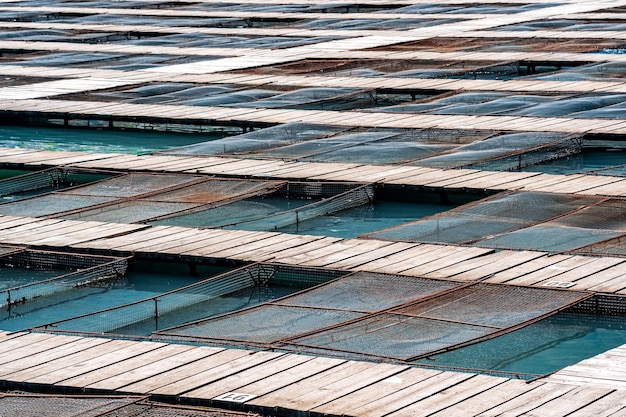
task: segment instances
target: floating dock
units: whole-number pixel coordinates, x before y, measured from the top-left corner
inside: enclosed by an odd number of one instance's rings
[[[132,175],[178,175],[196,185],[210,179],[274,182],[254,189],[273,189],[284,183],[335,183],[446,194],[459,193],[495,199],[502,195],[538,197],[525,211],[546,209],[537,202],[558,198],[568,209],[523,224],[554,238],[543,248],[511,244],[534,236],[517,229],[435,243],[410,230],[394,237],[387,231],[357,238],[299,235],[269,231],[244,231],[82,219],[84,207],[38,215],[0,213],[0,244],[101,255],[241,265],[258,263],[441,280],[469,285],[477,283],[585,293],[603,310],[623,313],[626,290],[626,225],[623,220],[626,183],[624,164],[563,175],[521,170],[530,164],[579,153],[587,146],[620,150],[626,137],[626,31],[626,1],[451,1],[435,4],[415,0],[342,2],[270,0],[157,2],[147,1],[21,3],[8,0],[0,2],[0,123],[81,128],[206,132],[220,130],[250,134],[283,128],[283,136],[292,137],[315,125],[320,130],[301,140],[302,149],[274,146],[251,148],[177,149],[143,155],[0,148],[0,168],[24,170],[97,170]],[[172,404],[284,416],[419,416],[480,415],[602,416],[622,415],[626,409],[623,346],[530,382],[507,377],[285,352],[30,332],[0,332],[0,386],[5,389],[44,392],[59,396],[83,394],[163,401]],[[0,393],[0,410],[10,407],[16,396]],[[407,146],[406,156],[384,152],[400,143]],[[344,155],[361,153],[357,145],[369,150],[356,163]],[[98,209],[120,204],[118,200],[102,201]],[[568,245],[555,238],[567,230]],[[475,139],[490,146],[470,148]],[[492,239],[510,232],[510,241]],[[351,140],[341,142],[341,134],[352,134]]]

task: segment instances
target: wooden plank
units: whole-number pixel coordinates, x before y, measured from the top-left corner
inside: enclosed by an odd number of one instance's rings
[[[208,372],[213,368],[226,364],[234,360],[251,355],[253,352],[242,350],[220,350],[214,354],[159,373],[153,376],[139,380],[133,383],[124,386],[118,389],[119,392],[128,393],[146,393],[153,392],[161,388],[187,379],[202,372]],[[190,387],[190,390],[196,387]]]
[[[101,354],[96,357],[85,359],[81,358],[85,351],[72,355],[75,358],[73,364],[59,369],[49,370],[46,373],[31,377],[25,380],[25,384],[57,384],[67,379],[101,368],[108,365],[120,363],[129,358],[146,353],[153,350],[161,348],[165,344],[153,342],[132,342],[124,346],[107,352],[103,349],[112,344],[97,345],[94,349],[101,349]]]
[[[156,253],[176,253],[177,248],[193,243],[196,243],[213,238],[224,237],[228,235],[228,231],[219,229],[187,229],[186,232],[178,234],[176,239],[164,242],[160,241],[150,241],[150,246],[141,247],[143,251]]]
[[[288,354],[267,362],[261,363],[248,371],[232,374],[224,378],[212,381],[211,383],[183,394],[180,398],[199,399],[210,399],[229,392],[238,392],[243,389],[247,393],[245,386],[252,384],[271,377],[284,371],[290,370],[314,359],[313,355],[311,356]]]
[[[558,281],[575,282],[576,284],[569,288],[577,290],[586,290],[589,286],[596,285],[615,277],[615,274],[621,272],[626,275],[626,266],[623,259],[619,258],[606,258],[597,258],[588,263],[557,276]],[[546,284],[546,281],[537,284]]]
[[[362,240],[356,245],[351,247],[347,247],[342,250],[322,256],[308,262],[301,263],[300,265],[325,267],[336,262],[349,259],[355,256],[361,255],[365,252],[366,253],[388,246],[393,243],[389,241],[371,240]],[[346,244],[346,241],[342,242]]]
[[[73,364],[94,358],[98,358],[104,354],[120,349],[125,348],[137,342],[122,341],[120,340],[110,340],[109,342],[85,349],[73,354],[65,356],[46,362],[3,376],[3,379],[15,382],[23,382],[27,380],[45,375],[49,372],[57,372],[72,366]]]
[[[390,417],[394,417],[402,415],[420,416],[424,416],[438,412],[467,399],[489,390],[507,381],[507,378],[502,378],[483,375],[475,375],[470,379],[462,382],[438,393],[421,399],[398,411],[389,414]]]
[[[105,362],[103,366],[82,374],[65,379],[61,382],[55,384],[57,387],[80,388],[82,392],[86,386],[95,384],[105,379],[113,378],[121,374],[126,374],[137,368],[148,365],[160,360],[165,360],[170,357],[175,356],[196,348],[192,346],[178,345],[173,345],[165,345],[136,356],[117,362]]]
[[[53,339],[52,335],[47,334],[29,333],[20,333],[18,337],[10,338],[5,338],[0,341],[0,353],[2,356],[0,359],[0,365],[20,358],[41,350],[40,344],[44,344],[44,350],[55,348],[58,344],[69,343],[70,340],[66,339],[59,341]]]
[[[133,369],[123,373],[108,377],[84,387],[85,391],[98,391],[103,390],[118,391],[122,390],[125,386],[134,384],[144,380],[192,363],[199,360],[222,351],[223,349],[208,347],[196,347],[193,349],[185,350],[177,354],[156,360],[151,363]]]
[[[238,258],[245,261],[264,262],[272,260],[277,254],[281,254],[286,250],[297,248],[302,246],[319,240],[323,238],[323,236],[302,236],[294,235],[288,238],[283,238],[283,240],[274,244],[270,245],[269,244],[251,251],[241,252],[237,255]]]
[[[405,406],[403,402],[410,398],[415,402],[417,391],[427,386],[432,388],[431,394],[437,391],[436,384],[444,381],[446,387],[453,385],[452,378],[470,379],[472,375],[461,375],[452,373],[419,368],[411,368],[389,377],[344,396],[310,410],[309,414],[313,416],[326,415],[368,416],[372,412],[376,412],[378,416]]]
[[[132,250],[133,245],[142,243],[163,236],[169,236],[171,231],[172,234],[182,233],[191,230],[180,227],[162,226],[152,226],[141,230],[121,236],[106,238],[95,240],[86,244],[78,244],[77,247],[86,246],[92,248],[105,249]]]
[[[517,252],[514,251],[504,250],[499,252],[491,253],[478,257],[467,260],[463,262],[440,268],[440,269],[428,273],[428,278],[447,278],[470,271],[474,269],[489,266],[497,266],[502,259],[508,259]]]
[[[279,414],[283,410],[291,410],[308,411],[340,397],[399,373],[408,368],[403,366],[350,361],[318,374],[313,377],[307,378],[267,394],[250,402],[256,406],[265,408],[278,407]]]
[[[452,263],[456,263],[462,261],[463,253],[469,248],[457,246],[440,246],[434,251],[429,251],[401,262],[394,263],[375,270],[379,272],[394,273],[404,273],[411,270],[420,271],[429,270],[437,265],[441,265],[438,263],[452,260]],[[471,251],[471,257],[477,256],[475,251]],[[481,254],[490,251],[488,250],[482,249]],[[425,268],[420,269],[421,265],[426,265]]]
[[[358,269],[359,266],[377,259],[387,257],[396,254],[405,250],[417,247],[419,244],[399,242],[390,242],[390,244],[344,259],[339,260],[326,265],[327,268],[348,269]]]
[[[594,259],[589,257],[575,256],[557,263],[547,266],[541,269],[519,277],[506,281],[507,285],[539,285],[547,280],[552,279],[560,280],[561,275],[574,269],[592,262]]]
[[[541,252],[527,251],[510,251],[509,255],[498,259],[497,263],[488,264],[459,273],[450,277],[453,279],[465,281],[482,280],[500,272],[519,266],[527,262],[531,262],[547,255]],[[507,253],[508,251],[497,252],[500,253]],[[488,255],[489,257],[496,254]],[[436,274],[437,270],[433,273]]]
[[[525,415],[532,416],[559,415],[567,415],[584,407],[610,394],[614,390],[607,388],[598,388],[586,386],[584,387],[579,387],[564,394],[534,409]]]
[[[189,250],[184,253],[195,256],[212,257],[221,257],[225,254],[231,254],[236,253],[239,247],[250,244],[252,242],[258,242],[279,235],[277,232],[264,232],[244,233],[239,236],[239,238],[235,232],[229,233],[227,241],[217,242],[210,246],[205,246],[199,247],[193,250]]]
[[[571,391],[575,390],[577,387],[573,385],[544,383],[532,390],[524,393],[508,401],[496,406],[481,414],[481,416],[488,417],[493,417],[505,415],[525,415],[540,406]]]
[[[439,417],[455,415],[475,416],[485,412],[494,407],[507,402],[538,387],[541,383],[530,384],[525,381],[517,380],[508,380],[503,383],[444,409],[432,414],[433,417]]]
[[[499,272],[484,280],[485,282],[496,283],[506,283],[506,282],[534,272],[571,258],[573,256],[565,255],[554,255],[550,256],[546,255],[546,256],[538,258],[514,267]]]
[[[332,245],[343,240],[342,238],[328,237],[321,237],[320,239],[289,249],[287,249],[275,254],[271,257],[267,258],[266,261],[279,262],[283,262],[283,259],[291,258],[291,257],[307,253],[313,251],[322,249]]]
[[[405,266],[417,259],[422,262],[422,256],[437,257],[443,247],[441,246],[430,244],[419,244],[416,246],[397,253],[368,262],[359,266],[359,270],[372,272],[377,271],[382,271],[388,268],[394,268],[394,265],[399,264]]]
[[[577,417],[600,416],[616,415],[623,414],[626,407],[626,396],[623,395],[623,391],[615,391],[579,409],[568,415],[568,417]]]
[[[99,345],[109,342],[111,339],[99,338],[76,338],[78,339],[47,350],[44,345],[39,353],[29,353],[21,358],[12,360],[7,363],[3,363],[0,369],[0,378],[6,375],[27,369],[51,361],[62,358]],[[34,346],[40,346],[39,343]]]
[[[493,253],[494,250],[475,247],[467,247],[463,250],[459,250],[458,253],[448,255],[414,267],[410,269],[402,271],[403,274],[410,275],[425,276],[441,268],[445,268],[445,267],[458,264],[467,260]]]

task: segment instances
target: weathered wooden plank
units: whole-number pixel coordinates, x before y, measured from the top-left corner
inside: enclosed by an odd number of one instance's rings
[[[476,416],[481,414],[494,407],[507,402],[538,387],[542,383],[536,383],[530,384],[525,381],[517,380],[508,380],[503,383],[444,409],[432,414],[433,417],[440,417],[454,415]]]
[[[311,261],[303,263],[302,265],[325,267],[336,262],[348,259],[354,256],[362,255],[365,252],[369,253],[374,250],[389,246],[393,242],[374,240],[365,240],[361,241],[358,241],[358,244],[352,247],[346,247],[342,250],[319,257],[318,257]],[[346,241],[342,242],[346,244]]]
[[[492,417],[504,415],[525,415],[542,405],[571,391],[578,388],[574,385],[545,383],[528,392],[523,393],[518,396],[492,408],[481,414],[481,416],[488,417]]]
[[[579,409],[568,415],[568,417],[604,416],[623,414],[626,407],[626,396],[623,395],[623,391],[615,391]]]
[[[347,269],[359,269],[359,266],[377,259],[396,254],[405,250],[417,247],[419,244],[399,242],[389,242],[390,244],[356,255],[327,264],[326,267],[330,268]]]
[[[439,371],[417,368],[411,368],[351,393],[310,410],[309,414],[313,416],[322,415],[359,415],[366,416],[373,411],[382,415],[390,411],[394,411],[403,407],[408,399],[416,400],[418,390],[427,387],[432,387],[431,394],[437,391],[436,385],[442,381],[448,386],[453,385],[452,378],[470,379],[471,375],[463,375]]]
[[[27,380],[45,375],[50,372],[57,372],[60,370],[66,369],[79,362],[101,357],[103,355],[120,349],[127,348],[136,342],[123,341],[119,340],[111,340],[109,342],[88,348],[74,354],[65,356],[21,370],[2,376],[6,380],[16,382],[23,382]]]
[[[551,256],[544,256],[504,270],[494,274],[485,280],[485,282],[498,283],[505,283],[509,281],[534,272],[542,270],[565,260],[572,258],[572,256],[564,255],[553,255]]]
[[[171,356],[175,356],[196,348],[192,346],[178,345],[165,345],[149,351],[118,362],[105,362],[103,366],[79,375],[71,377],[55,384],[57,387],[80,388],[82,391],[86,386],[95,384],[102,380],[115,377],[121,374],[126,374],[137,368],[153,363],[160,360],[165,360]]]
[[[400,267],[407,267],[407,265],[411,265],[411,262],[423,262],[424,257],[432,259],[438,256],[444,248],[442,246],[430,244],[418,244],[418,245],[403,251],[365,263],[359,266],[360,270],[373,272],[376,271],[382,271],[390,269],[395,269],[396,264],[403,265]]]
[[[251,355],[253,352],[242,350],[220,350],[211,355],[159,373],[150,377],[142,379],[130,384],[124,386],[118,389],[119,392],[132,393],[148,393],[178,382],[183,381],[194,376],[202,372],[208,372],[213,368],[226,364],[234,360]],[[197,387],[190,387],[189,390]]]
[[[199,360],[222,351],[223,349],[208,347],[196,347],[196,348],[183,351],[177,354],[156,360],[151,363],[130,370],[121,374],[114,375],[91,384],[84,387],[85,391],[96,391],[103,390],[118,391],[123,390],[123,387],[137,383],[141,381],[192,363]]]
[[[33,346],[39,346],[42,350],[37,353],[29,352],[19,359],[15,358],[6,363],[3,363],[0,369],[0,378],[6,375],[40,365],[44,363],[68,356],[101,344],[107,343],[111,339],[99,338],[87,338],[83,337],[76,340],[65,343],[53,348],[49,348],[44,344],[36,344]]]
[[[127,359],[135,356],[144,354],[150,351],[161,348],[165,344],[152,342],[132,342],[123,347],[108,351],[104,349],[111,344],[98,345],[94,348],[101,351],[97,357],[83,359],[82,355],[85,351],[73,355],[74,361],[71,367],[67,366],[59,369],[49,370],[45,373],[25,379],[27,384],[57,384],[67,379],[95,370],[108,365],[119,363]]]
[[[232,374],[224,378],[216,380],[206,385],[183,394],[181,398],[198,399],[211,399],[222,394],[229,392],[238,392],[242,389],[247,393],[245,386],[250,385],[285,371],[290,370],[314,359],[312,356],[290,354],[284,355],[273,360],[259,364],[249,371]]]
[[[466,247],[456,253],[441,257],[403,271],[401,274],[423,276],[429,274],[441,268],[444,268],[448,266],[455,265],[474,258],[492,253],[493,250],[475,247]]]
[[[583,408],[592,403],[610,394],[614,390],[607,388],[597,388],[587,386],[583,387],[579,387],[564,394],[526,413],[525,415],[538,417],[548,415],[566,415]]]
[[[514,285],[539,285],[549,279],[556,279],[560,280],[560,276],[564,273],[568,272],[581,266],[583,266],[593,261],[593,258],[578,256],[573,257],[545,267],[541,269],[513,279],[506,281],[507,284]]]
[[[401,372],[407,368],[403,366],[380,364],[376,364],[364,362],[354,362],[350,361],[309,378],[307,378],[272,392],[252,401],[251,404],[265,408],[277,406],[280,410],[300,410],[304,411],[313,409],[333,400]]]
[[[508,381],[506,378],[502,378],[483,375],[476,375],[470,379],[453,386],[434,395],[421,399],[396,412],[390,413],[389,416],[411,415],[412,416],[424,416],[441,411],[451,406],[480,394]]]

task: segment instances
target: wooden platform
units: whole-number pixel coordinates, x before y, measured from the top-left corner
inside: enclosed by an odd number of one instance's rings
[[[597,98],[626,94],[626,83],[619,67],[626,65],[626,0],[589,1],[517,0],[451,0],[434,5],[430,0],[364,0],[354,4],[321,0],[240,0],[233,6],[218,0],[179,2],[22,3],[11,0],[0,0],[0,117],[2,124],[41,122],[50,118],[56,124],[113,127],[115,123],[227,126],[244,129],[297,122],[339,126],[348,129],[441,129],[472,132],[556,132],[614,140],[625,139],[626,119],[615,108],[610,117],[519,115],[495,109],[488,114],[390,113],[376,107],[341,110],[291,108],[181,105],[181,97],[150,100],[160,94],[143,96],[138,91],[160,84],[201,87],[228,86],[234,91],[266,89],[278,92],[309,88],[349,88],[358,93],[401,95],[416,105],[465,93]],[[5,389],[71,393],[141,394],[170,402],[210,405],[267,415],[298,416],[605,416],[626,414],[624,346],[531,382],[492,376],[290,354],[111,339],[0,331],[0,386]],[[268,262],[286,265],[401,274],[405,276],[594,292],[606,298],[626,296],[626,259],[459,246],[257,232],[0,216],[0,244],[189,261]],[[625,177],[425,168],[409,165],[368,165],[346,162],[297,162],[285,159],[132,155],[95,152],[62,152],[0,147],[0,167],[32,170],[55,167],[95,168],[128,172],[181,173],[240,178],[375,183],[390,187],[481,193],[512,190],[625,198]],[[499,66],[514,69],[503,77],[484,76]],[[582,76],[575,68],[589,68]]]
[[[0,333],[0,385],[10,389],[41,389],[43,385],[53,392],[103,394],[150,394],[152,398],[190,404],[219,406],[265,414],[326,416],[439,415],[562,415],[573,411],[579,415],[620,410],[626,407],[625,392],[615,387],[592,387],[575,384],[547,381],[528,382],[497,377],[423,369],[397,365],[359,362],[274,352],[259,352],[145,342],[21,333]]]

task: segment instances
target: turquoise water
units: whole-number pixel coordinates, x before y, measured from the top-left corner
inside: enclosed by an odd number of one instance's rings
[[[493,370],[540,375],[557,370],[626,343],[626,322],[623,317],[601,316],[585,314],[562,312],[529,326],[484,342],[416,361],[416,363],[431,366],[440,366],[479,370]]]
[[[626,342],[626,324],[624,319],[565,313],[561,313],[522,329],[494,339],[419,361],[420,364],[481,370],[488,369],[529,374],[542,374],[558,369]],[[15,307],[0,319],[0,329],[17,330],[60,320],[100,309],[154,296],[189,284],[224,271],[201,267],[199,277],[191,277],[186,265],[168,265],[152,263],[138,263],[131,266],[127,279],[102,287],[87,287],[56,295],[36,304]],[[211,134],[197,135],[45,128],[0,127],[0,147],[20,147],[38,149],[99,152],[141,153],[210,140]],[[335,215],[325,216],[282,229],[283,232],[348,237],[370,232],[432,214],[453,207],[427,203],[377,201],[374,205],[347,210]],[[162,328],[188,321],[241,308],[264,300],[245,290],[217,299],[209,304],[199,304],[182,312],[163,317],[160,323],[144,322],[124,329],[125,333],[145,335],[157,328]],[[623,151],[606,152],[593,150],[569,158],[530,168],[528,170],[564,173],[594,170],[624,164]],[[276,287],[275,296],[283,295],[292,290]],[[6,171],[0,175],[11,176],[11,172]]]
[[[41,150],[70,151],[83,152],[139,154],[193,144],[224,137],[226,133],[212,132],[193,134],[184,134],[143,131],[103,130],[78,128],[66,129],[42,127],[25,127],[0,126],[0,147],[13,148],[25,148]]]

